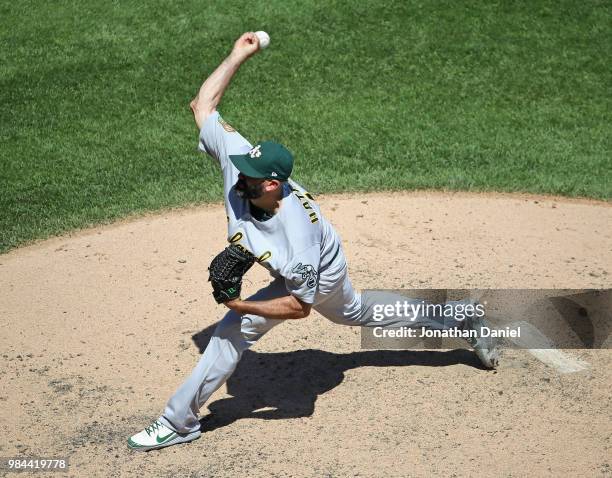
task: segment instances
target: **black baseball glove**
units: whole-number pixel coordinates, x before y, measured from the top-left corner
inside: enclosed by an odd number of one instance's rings
[[[255,256],[251,253],[233,244],[225,249],[214,258],[209,267],[209,280],[212,284],[213,288],[213,296],[218,304],[240,297],[242,278],[245,273],[250,269],[256,260]]]

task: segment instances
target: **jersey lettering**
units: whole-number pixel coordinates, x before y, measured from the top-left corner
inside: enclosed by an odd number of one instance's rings
[[[243,233],[241,232],[236,232],[234,235],[229,238],[228,242],[232,243],[232,244],[237,242],[241,240],[243,236]]]
[[[292,191],[300,201],[305,210],[309,210],[313,209],[311,205],[308,201],[303,199],[307,198],[314,201],[313,196],[306,192],[302,195],[298,189],[291,187]],[[313,211],[313,212],[309,214],[310,220],[314,225],[318,220],[317,214]]]
[[[273,254],[269,251],[267,251],[265,252],[259,256],[258,261],[259,262],[263,262],[269,259],[272,255]]]

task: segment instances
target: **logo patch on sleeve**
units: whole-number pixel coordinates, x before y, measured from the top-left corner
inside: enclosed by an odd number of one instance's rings
[[[298,274],[300,279],[304,282],[304,280],[309,288],[315,287],[317,283],[318,274],[312,265],[306,264],[304,265],[300,262],[293,268],[291,272]]]
[[[220,116],[218,117],[218,121],[226,132],[236,132],[236,130]]]

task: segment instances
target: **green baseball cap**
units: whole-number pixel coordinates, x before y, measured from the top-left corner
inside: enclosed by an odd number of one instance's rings
[[[247,153],[243,155],[230,155],[229,158],[237,169],[246,176],[254,178],[286,180],[288,179],[292,171],[294,159],[292,155],[283,145],[270,141],[264,141],[256,145]]]

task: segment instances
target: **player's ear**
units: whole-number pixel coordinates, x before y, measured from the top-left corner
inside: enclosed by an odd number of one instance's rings
[[[273,179],[271,179],[267,181],[268,183],[265,188],[266,188],[266,191],[273,191],[277,189],[281,186],[281,182],[277,180]]]

